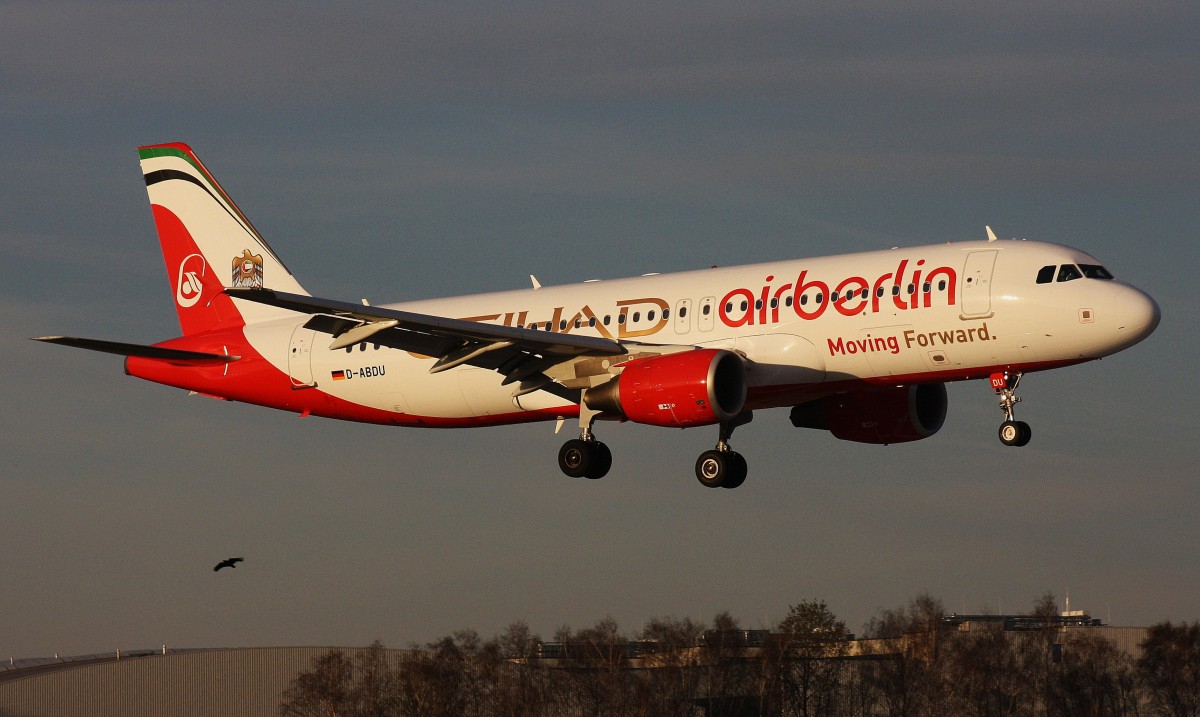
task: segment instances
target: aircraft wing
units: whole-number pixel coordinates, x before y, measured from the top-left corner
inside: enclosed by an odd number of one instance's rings
[[[232,297],[313,315],[304,327],[333,336],[330,349],[342,348],[366,341],[437,358],[429,372],[436,373],[464,364],[495,370],[505,376],[501,384],[519,383],[514,396],[538,390],[548,390],[576,402],[580,392],[565,389],[544,373],[548,369],[580,357],[619,356],[629,352],[619,341],[600,337],[541,331],[363,305],[259,288],[228,288],[225,293]]]

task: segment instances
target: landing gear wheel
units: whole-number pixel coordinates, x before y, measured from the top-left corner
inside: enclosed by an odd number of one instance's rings
[[[594,462],[585,473],[584,476],[589,479],[598,479],[604,477],[610,469],[612,464],[612,455],[610,449],[602,442],[594,441],[592,444]]]
[[[744,457],[739,453],[731,452],[730,458],[732,459],[731,471],[721,486],[727,489],[733,489],[742,485],[745,481],[748,471],[747,463]]]
[[[573,439],[564,443],[559,452],[558,458],[559,466],[563,473],[571,477],[586,477],[590,479],[597,479],[603,477],[611,467],[612,456],[610,451],[606,445],[597,441],[587,441],[580,439]]]
[[[1004,445],[1019,447],[1024,446],[1029,443],[1032,433],[1030,426],[1026,423],[1022,421],[1010,421],[1003,422],[999,429],[999,438]]]
[[[740,454],[732,451],[710,450],[701,454],[696,463],[696,476],[702,485],[712,488],[722,487],[729,488],[736,488],[744,482],[747,474],[747,464]]]

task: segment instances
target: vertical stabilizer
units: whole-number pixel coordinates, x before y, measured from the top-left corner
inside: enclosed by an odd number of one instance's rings
[[[234,301],[222,292],[227,287],[261,287],[308,295],[290,272],[216,180],[203,165],[189,146],[180,143],[139,147],[140,161],[182,331],[186,335],[287,316],[288,312],[268,306]]]

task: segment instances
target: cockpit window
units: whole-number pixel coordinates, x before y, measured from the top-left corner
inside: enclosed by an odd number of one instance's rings
[[[1079,269],[1074,264],[1064,264],[1059,269],[1057,277],[1057,282],[1064,282],[1082,278],[1083,276]]]
[[[1085,277],[1097,279],[1110,280],[1114,278],[1103,266],[1099,265],[1081,264],[1080,267]]]
[[[1041,268],[1037,275],[1036,283],[1040,284],[1051,283],[1054,278],[1055,272],[1057,268],[1055,265],[1050,265]]]

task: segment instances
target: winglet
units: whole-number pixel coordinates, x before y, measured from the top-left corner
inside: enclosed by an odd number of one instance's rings
[[[990,226],[985,226],[986,231],[988,236],[988,242],[996,242],[997,238]]]
[[[535,275],[529,275],[534,289],[536,290],[541,288],[541,285]]]

